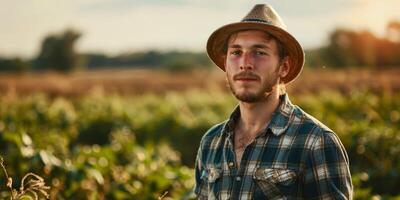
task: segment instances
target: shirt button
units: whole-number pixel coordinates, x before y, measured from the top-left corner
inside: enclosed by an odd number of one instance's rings
[[[241,177],[239,176],[237,176],[236,179],[236,181],[240,182],[241,181]]]
[[[228,165],[229,167],[233,167],[234,165],[234,163],[233,162],[229,162]]]

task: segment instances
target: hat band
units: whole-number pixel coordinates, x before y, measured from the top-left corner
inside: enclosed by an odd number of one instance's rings
[[[251,18],[249,19],[245,19],[241,21],[244,22],[251,22],[262,23],[269,24],[269,25],[273,23],[270,21],[268,21],[260,19]]]

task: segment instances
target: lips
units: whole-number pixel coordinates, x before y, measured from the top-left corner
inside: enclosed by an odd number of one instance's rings
[[[240,73],[234,76],[233,79],[236,81],[241,81],[246,82],[257,81],[261,79],[256,75],[252,73],[246,72],[244,73]]]
[[[246,81],[244,82],[251,81],[257,81],[257,79],[251,78],[239,78],[235,80],[240,81]]]

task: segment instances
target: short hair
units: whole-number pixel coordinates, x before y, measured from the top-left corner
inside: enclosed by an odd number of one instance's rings
[[[278,55],[280,59],[281,60],[285,58],[288,55],[285,47],[281,41],[277,38],[271,34],[267,32],[263,31],[265,33],[269,40],[271,40],[271,39],[276,41],[278,51]],[[256,29],[242,29],[244,30],[240,30],[233,33],[227,38],[223,45],[222,50],[225,55],[227,54],[229,40],[233,37],[231,36],[235,36],[240,32],[252,30],[258,30]]]

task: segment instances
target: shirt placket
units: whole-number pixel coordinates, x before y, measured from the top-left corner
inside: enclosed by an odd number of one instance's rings
[[[224,178],[229,178],[229,185],[225,185],[223,189],[223,190],[227,191],[228,195],[229,196],[225,196],[225,198],[230,200],[237,199],[237,195],[235,195],[235,190],[240,190],[240,184],[239,187],[233,182],[235,182],[235,178],[237,175],[237,171],[236,162],[232,139],[233,135],[233,132],[228,132],[228,137],[226,138],[225,155],[224,161],[226,164],[227,168],[229,171],[229,176],[228,176]]]
[[[230,134],[230,137],[228,137],[228,144],[227,149],[228,153],[225,162],[227,162],[228,167],[230,171],[230,177],[232,185],[229,193],[231,194],[229,198],[229,200],[240,200],[242,195],[240,194],[243,192],[250,192],[248,191],[242,191],[243,186],[244,182],[244,178],[246,170],[245,164],[241,161],[245,158],[249,157],[249,154],[256,143],[264,143],[267,138],[266,136],[262,137],[262,134],[258,136],[248,145],[246,147],[243,153],[242,160],[238,161],[236,159],[236,157],[234,151],[233,138],[233,134]],[[260,159],[261,154],[256,154],[258,155],[253,155],[253,158],[247,158],[250,159],[254,159],[258,161],[260,161],[261,157]],[[238,169],[237,167],[237,163],[236,162],[241,162],[239,167]]]
[[[230,194],[229,200],[239,200],[241,196],[243,180],[243,177],[246,170],[242,163],[240,163],[240,165],[238,169],[237,167],[237,163],[242,161],[237,161],[236,158],[234,151],[233,138],[232,139],[233,133],[231,133],[229,138],[228,136],[228,149],[227,147],[228,154],[226,162],[227,162],[229,170],[230,170],[230,177],[232,185],[230,191],[231,196]],[[254,140],[251,144],[247,145],[243,153],[242,159],[246,156],[247,156],[249,150],[253,144]]]

